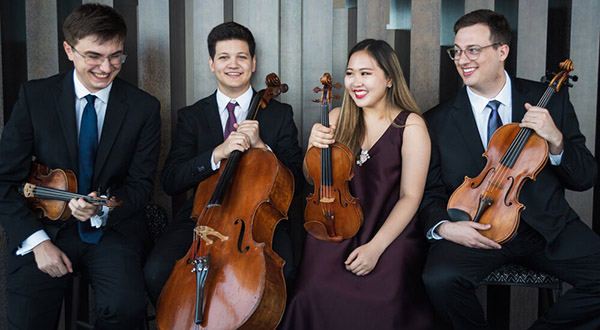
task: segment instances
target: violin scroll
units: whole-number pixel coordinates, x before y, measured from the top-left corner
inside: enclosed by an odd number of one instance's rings
[[[331,101],[332,96],[335,100],[339,100],[340,98],[339,94],[332,94],[331,92],[332,88],[341,89],[341,85],[339,82],[334,84],[331,75],[328,73],[324,73],[320,80],[323,86],[322,88],[317,86],[312,90],[316,93],[322,92],[321,99],[312,99],[312,101],[320,103],[324,105],[328,105]]]

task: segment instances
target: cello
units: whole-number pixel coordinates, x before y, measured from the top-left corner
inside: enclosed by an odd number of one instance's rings
[[[158,303],[156,316],[158,329],[274,329],[282,317],[286,299],[286,289],[282,270],[284,262],[272,249],[272,240],[275,227],[280,220],[285,219],[294,192],[294,183],[291,171],[282,164],[270,150],[252,148],[245,152],[234,151],[227,160],[223,160],[219,171],[200,183],[197,188],[191,217],[196,223],[192,245],[185,256],[177,262],[161,293]],[[260,91],[253,97],[247,119],[255,119],[259,109],[264,109],[272,98],[287,90],[287,85],[281,83],[275,73],[267,75],[267,88]]]
[[[357,198],[353,197],[349,190],[349,182],[353,176],[354,157],[351,150],[344,144],[336,142],[325,148],[311,148],[306,152],[305,161],[310,177],[314,184],[314,192],[307,197],[307,204],[305,210],[305,221],[304,226],[307,232],[316,238],[324,241],[337,242],[353,237],[363,224],[363,214]],[[331,91],[334,86],[337,90],[341,87],[340,83],[333,85],[330,73],[325,73],[320,80],[323,86],[314,88],[315,93],[322,92],[320,99],[312,100],[321,104],[321,124],[329,128],[329,111],[332,95]],[[339,99],[339,95],[335,95],[334,98]]]
[[[474,178],[465,177],[465,181],[452,193],[447,206],[448,214],[453,221],[473,221],[492,225],[488,230],[478,230],[482,235],[500,244],[507,242],[515,235],[520,221],[520,215],[525,206],[518,201],[519,193],[526,179],[534,180],[545,165],[548,159],[548,143],[530,128],[520,128],[518,123],[509,123],[498,128],[491,137],[486,151],[483,155],[487,160],[486,165],[480,174]],[[569,72],[573,70],[572,60],[568,59],[560,63],[561,70],[552,80],[536,106],[543,108],[547,105],[552,95],[560,90],[562,84],[569,86],[566,82],[569,77]]]

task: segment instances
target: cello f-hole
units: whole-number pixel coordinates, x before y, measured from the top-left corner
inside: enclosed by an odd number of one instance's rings
[[[234,223],[235,224],[241,223],[240,231],[239,233],[237,246],[238,250],[240,253],[244,253],[248,251],[249,250],[249,246],[247,245],[242,251],[242,243],[243,237],[245,233],[245,223],[243,219],[239,219],[239,218],[235,220]]]

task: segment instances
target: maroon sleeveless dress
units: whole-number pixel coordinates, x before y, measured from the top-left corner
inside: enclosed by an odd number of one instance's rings
[[[422,282],[421,275],[428,249],[428,245],[415,216],[400,235],[391,243],[381,256],[375,268],[368,275],[360,277],[345,269],[344,261],[354,249],[370,241],[384,222],[399,198],[402,162],[401,152],[404,128],[391,125],[368,152],[371,157],[362,166],[354,165],[354,177],[350,184],[351,193],[359,199],[364,215],[364,223],[356,236],[338,243],[323,242],[307,234],[295,290],[279,328],[300,330],[365,329],[433,329],[433,314]],[[402,111],[395,120],[398,125],[403,126],[410,112]]]

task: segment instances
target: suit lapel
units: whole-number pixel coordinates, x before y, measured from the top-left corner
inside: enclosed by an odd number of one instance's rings
[[[105,117],[96,156],[94,176],[94,180],[95,182],[100,172],[99,169],[103,168],[110,151],[115,143],[118,133],[122,126],[128,110],[128,107],[125,103],[127,97],[120,80],[115,79],[111,89]]]
[[[517,79],[511,78],[512,91],[512,121],[520,123],[523,117],[526,112],[524,105],[526,102],[526,96],[528,92],[526,88],[522,84],[521,85]]]
[[[476,163],[478,167],[483,167],[485,164],[485,159],[481,156],[484,152],[484,147],[482,143],[472,111],[472,108],[467,95],[465,86],[463,87],[457,96],[453,105],[452,112],[452,118],[459,131],[463,138],[468,149],[468,154],[472,156],[472,160]]]
[[[224,140],[224,133],[222,128],[222,124],[216,99],[216,92],[212,95],[211,95],[203,106],[204,114],[206,118],[206,121],[209,125],[211,136],[215,142],[217,140],[217,144],[221,144]],[[212,123],[219,123],[217,125]]]
[[[57,86],[57,91],[55,94],[55,101],[56,109],[61,125],[61,130],[65,140],[70,158],[70,166],[73,170],[78,168],[78,150],[77,152],[78,141],[76,117],[75,104],[75,96],[72,70],[71,73],[65,74]]]

